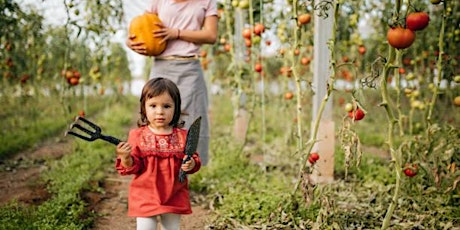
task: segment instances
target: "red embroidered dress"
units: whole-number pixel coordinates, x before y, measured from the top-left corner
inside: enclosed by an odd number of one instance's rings
[[[133,167],[126,168],[121,165],[121,160],[117,157],[116,168],[120,175],[134,175],[130,185],[128,201],[128,215],[134,217],[148,217],[165,213],[188,214],[192,213],[189,195],[188,181],[179,182],[178,177],[184,155],[183,151],[185,146],[187,130],[174,128],[171,134],[161,135],[155,134],[146,126],[130,130],[128,141],[132,147]],[[201,166],[201,162],[197,152],[192,156],[196,163],[194,169],[186,173],[191,174],[197,172]]]

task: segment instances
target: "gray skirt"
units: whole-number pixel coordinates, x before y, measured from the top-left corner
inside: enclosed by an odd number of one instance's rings
[[[181,93],[181,109],[184,114],[180,117],[185,123],[185,128],[188,129],[193,121],[200,116],[202,116],[200,132],[200,137],[197,150],[200,156],[203,165],[207,165],[208,160],[210,128],[208,114],[208,94],[205,80],[201,65],[199,60],[155,60],[150,74],[150,78],[161,77],[169,79],[176,83]]]

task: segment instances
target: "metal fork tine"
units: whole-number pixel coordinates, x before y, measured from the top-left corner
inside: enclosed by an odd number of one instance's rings
[[[91,138],[86,136],[84,136],[78,133],[71,131],[67,131],[66,134],[70,134],[76,136],[80,138],[88,141],[92,141],[97,140],[91,136]]]
[[[87,129],[79,124],[74,124],[73,127],[78,129],[92,136],[94,136],[98,135],[98,133],[91,131]]]
[[[93,128],[94,128],[96,133],[101,133],[101,128],[95,124],[84,118],[80,116],[78,116],[77,119],[82,121],[87,124]]]

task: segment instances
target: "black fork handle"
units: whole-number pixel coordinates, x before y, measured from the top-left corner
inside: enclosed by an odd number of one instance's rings
[[[109,142],[115,145],[117,145],[122,141],[112,136],[101,135],[100,138],[101,139],[105,141]]]

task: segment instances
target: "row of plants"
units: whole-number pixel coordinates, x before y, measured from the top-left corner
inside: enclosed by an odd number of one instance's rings
[[[443,138],[457,138],[455,118],[444,119],[445,115],[440,110],[456,109],[458,98],[458,53],[456,47],[458,43],[458,4],[450,1],[407,1],[366,2],[338,1],[288,1],[289,11],[276,12],[270,2],[250,2],[247,6],[224,4],[222,17],[224,29],[222,47],[232,61],[228,68],[219,70],[218,76],[234,76],[221,80],[233,89],[233,104],[235,120],[241,109],[246,109],[253,115],[260,114],[263,126],[259,140],[266,144],[268,130],[273,128],[266,125],[269,121],[266,109],[269,99],[263,88],[261,93],[257,93],[257,86],[266,82],[271,76],[288,92],[287,84],[281,83],[286,81],[295,83],[295,88],[286,99],[294,99],[297,106],[290,111],[296,114],[297,128],[295,133],[299,165],[298,180],[294,192],[300,186],[311,183],[306,176],[315,169],[311,159],[313,146],[317,141],[317,128],[326,104],[330,101],[339,77],[352,82],[347,101],[347,111],[352,119],[343,119],[339,135],[347,167],[350,163],[360,165],[362,154],[359,124],[378,114],[385,115],[376,123],[370,123],[370,129],[386,120],[386,130],[380,130],[385,143],[381,148],[390,154],[391,161],[387,163],[394,178],[391,199],[385,203],[387,209],[384,218],[380,219],[382,229],[388,229],[394,222],[395,213],[407,185],[403,183],[404,176],[413,177],[422,171],[426,173],[423,180],[418,182],[424,186],[432,186],[453,195],[458,193],[457,183],[458,179],[458,142],[446,143]],[[312,58],[313,37],[314,33],[311,20],[300,21],[306,11],[323,18],[333,17],[332,37],[327,43],[331,59],[329,65],[330,75],[327,81],[327,91],[313,125],[314,131],[309,133],[309,125],[303,125],[305,106],[304,101],[317,92],[316,85],[312,85],[313,74],[304,60],[305,54]],[[282,43],[276,58],[282,64],[278,72],[274,67],[272,57],[264,57],[263,52],[270,44],[265,41],[270,36],[264,36],[264,28],[277,28],[277,37]],[[365,99],[369,97],[369,89],[375,88],[380,92],[378,103],[380,110],[371,110]],[[365,22],[374,29],[367,37],[361,36],[357,26],[360,18],[369,17]],[[429,30],[434,31],[435,36],[427,37]],[[342,26],[342,22],[351,22],[350,27]],[[246,98],[247,103],[241,103],[241,98]],[[437,178],[438,183],[433,183],[432,178]],[[307,143],[304,136],[310,137]],[[421,56],[420,49],[425,51]],[[227,40],[231,47],[227,48]],[[426,12],[419,12],[423,8]]]
[[[41,183],[46,185],[46,189],[50,194],[50,198],[38,205],[29,205],[13,201],[0,208],[0,224],[3,229],[87,229],[91,227],[94,220],[98,215],[87,208],[89,204],[84,196],[85,192],[104,192],[100,185],[113,163],[115,158],[112,146],[104,142],[87,142],[81,141],[73,141],[71,151],[65,153],[61,159],[47,159],[44,165],[46,168],[35,183]],[[113,105],[98,110],[90,119],[105,129],[110,129],[110,133],[121,138],[127,136],[127,129],[133,125],[133,106],[138,102],[129,97],[124,99],[105,98],[104,102],[109,103]],[[60,134],[58,140],[64,138]],[[41,124],[42,128],[47,124]],[[69,136],[65,138],[74,138]]]
[[[61,98],[57,97],[5,97],[2,104],[2,108],[0,115],[2,122],[0,125],[1,133],[0,141],[2,144],[0,147],[0,159],[4,160],[20,151],[28,148],[35,147],[49,138],[57,136],[63,136],[65,131],[76,116],[83,115],[83,116],[95,114],[106,106],[106,101],[99,95],[88,96],[84,97],[75,95]],[[65,105],[62,104],[65,99]]]
[[[296,104],[286,103],[283,97],[268,100],[267,117],[270,129],[267,133],[266,142],[261,143],[262,129],[261,121],[253,121],[250,125],[247,142],[243,145],[233,140],[232,133],[232,116],[229,97],[225,95],[212,99],[219,103],[213,103],[213,111],[219,111],[213,115],[213,128],[211,148],[212,157],[210,165],[192,177],[191,185],[194,190],[207,193],[210,208],[216,212],[210,226],[215,229],[332,229],[355,228],[380,228],[391,200],[396,178],[391,176],[394,172],[391,166],[394,162],[388,154],[384,158],[368,150],[372,147],[384,152],[385,140],[384,141],[385,126],[378,125],[384,117],[384,113],[376,114],[374,118],[360,121],[355,127],[360,137],[381,135],[374,140],[363,138],[361,145],[365,147],[360,156],[354,156],[350,162],[341,145],[336,144],[334,158],[335,164],[335,181],[330,184],[309,184],[308,173],[298,179],[297,169],[301,164],[295,141],[289,141],[296,129],[286,129],[286,124],[294,125],[293,114],[288,111]],[[455,168],[458,161],[459,131],[449,125],[430,130],[433,135],[429,138],[421,132],[413,137],[417,142],[405,146],[408,156],[413,159],[424,159],[416,162],[419,166],[413,172],[401,171],[401,189],[391,223],[391,229],[404,229],[421,227],[433,229],[451,229],[460,225],[458,217],[460,197],[459,189],[456,185],[459,172]],[[348,118],[343,107],[335,109],[336,114],[344,114],[335,118],[338,123]],[[307,180],[302,185],[299,193],[291,193],[299,180]],[[369,112],[381,109],[376,105],[369,108]],[[399,144],[405,142],[404,138],[394,137]],[[254,156],[263,156],[264,160],[255,161]],[[338,92],[333,99],[338,100],[342,95]],[[378,99],[378,91],[372,96]],[[340,127],[336,133],[340,137]],[[431,148],[437,151],[429,153]],[[261,113],[256,109],[254,113]],[[304,118],[308,120],[309,114]]]

